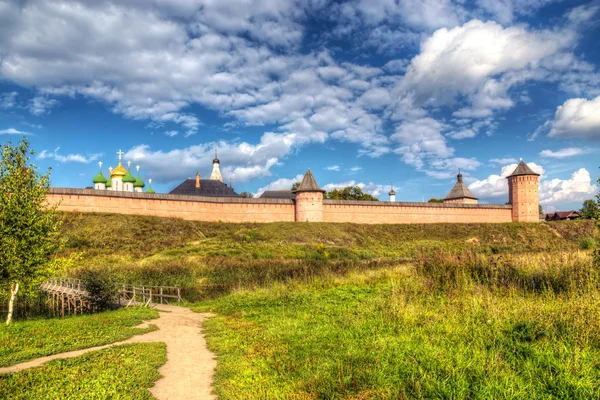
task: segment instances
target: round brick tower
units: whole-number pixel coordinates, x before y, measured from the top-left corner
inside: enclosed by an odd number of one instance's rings
[[[293,192],[296,194],[295,201],[295,221],[300,222],[321,222],[323,219],[323,195],[325,191],[320,188],[319,187],[310,169],[308,169],[299,187]]]
[[[512,218],[513,222],[539,222],[539,198],[538,194],[539,186],[539,175],[532,170],[521,160],[517,167],[512,174],[507,177],[509,190],[509,204],[513,205],[512,214]]]

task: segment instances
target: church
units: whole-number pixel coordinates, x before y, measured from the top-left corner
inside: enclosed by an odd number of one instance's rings
[[[223,180],[220,169],[220,161],[217,156],[217,152],[215,149],[215,157],[213,161],[213,167],[210,179],[201,179],[200,174],[196,173],[195,179],[190,178],[185,180],[171,191],[169,194],[175,195],[198,196],[221,197],[239,197],[239,195],[235,192],[231,186],[231,181],[229,186],[223,182]]]
[[[109,179],[105,178],[102,172],[102,162],[98,163],[100,168],[98,173],[92,180],[95,190],[106,190],[124,192],[143,192],[145,185],[139,174],[140,166],[136,166],[136,177],[133,176],[131,172],[131,161],[126,162],[129,168],[125,169],[122,164],[122,157],[124,153],[120,149],[117,153],[118,157],[118,164],[116,168],[109,167]],[[152,179],[148,179],[149,186],[145,193],[155,193],[151,185]]]

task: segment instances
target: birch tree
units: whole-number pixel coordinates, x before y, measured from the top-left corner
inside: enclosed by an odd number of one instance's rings
[[[19,291],[27,290],[41,283],[52,271],[50,258],[60,248],[59,229],[61,223],[56,211],[56,206],[49,206],[46,201],[49,186],[50,168],[45,175],[39,173],[37,167],[29,162],[34,153],[30,150],[28,140],[26,138],[13,147],[11,141],[1,147],[0,174],[0,284],[10,289],[6,325],[11,323],[15,303]]]

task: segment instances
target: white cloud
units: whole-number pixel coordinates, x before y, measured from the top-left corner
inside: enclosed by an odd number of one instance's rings
[[[431,118],[422,118],[412,121],[404,121],[396,128],[396,132],[391,136],[391,140],[400,144],[400,147],[396,148],[395,152],[402,156],[403,161],[420,169],[423,167],[427,158],[447,158],[453,155],[454,149],[447,146],[446,140],[441,132],[447,128],[446,125]]]
[[[36,116],[39,116],[50,113],[50,110],[60,104],[59,100],[49,98],[45,96],[37,96],[30,100],[27,107],[30,113]]]
[[[30,133],[22,131],[12,128],[7,128],[9,129],[0,130],[0,135],[29,135]]]
[[[61,163],[75,162],[79,163],[88,164],[99,159],[103,154],[101,153],[97,153],[85,155],[79,154],[78,153],[74,154],[63,155],[59,154],[60,147],[57,147],[54,151],[50,152],[51,151],[44,150],[37,155],[37,159],[53,159]]]
[[[340,166],[338,165],[331,165],[333,166],[329,166],[325,168],[326,170],[333,171],[340,171]]]
[[[589,172],[584,168],[579,169],[572,174],[570,178],[565,180],[558,179],[544,180],[544,168],[534,163],[527,163],[530,168],[541,175],[539,191],[539,196],[540,204],[545,206],[550,205],[555,207],[564,204],[581,202],[594,196],[597,192],[598,188],[593,184]],[[484,180],[479,180],[470,184],[469,188],[475,196],[498,202],[506,202],[508,199],[508,185],[506,177],[516,168],[517,164],[510,164],[502,168],[500,175],[491,175]]]
[[[169,130],[171,131],[166,131],[165,134],[166,136],[173,137],[178,135],[178,131],[174,130]]]
[[[362,170],[362,167],[358,166],[353,166],[355,167],[351,167],[350,170],[350,171],[355,172]]]
[[[165,183],[175,182],[183,176],[192,176],[198,170],[204,178],[209,176],[212,169],[212,161],[214,157],[214,150],[218,148],[221,170],[224,179],[231,177],[234,182],[246,182],[259,177],[271,176],[271,167],[279,164],[281,160],[291,152],[295,139],[293,134],[280,134],[268,132],[261,137],[260,143],[254,145],[244,142],[239,143],[222,141],[205,143],[169,151],[153,150],[146,144],[136,146],[127,151],[124,158],[141,165],[156,182]]]
[[[583,154],[586,152],[584,149],[578,148],[564,148],[556,151],[548,150],[544,150],[539,153],[540,157],[553,158],[563,158],[570,157]]]
[[[540,204],[545,205],[551,204],[555,206],[557,205],[576,202],[579,203],[594,196],[598,190],[597,186],[593,184],[589,173],[585,168],[581,168],[573,173],[570,178],[565,180],[555,179],[544,181],[540,185]]]
[[[548,68],[568,68],[563,65],[550,66],[549,61],[564,54],[571,54],[566,51],[573,43],[576,35],[570,30],[556,31],[528,30],[523,26],[504,27],[493,21],[486,22],[472,20],[463,25],[449,29],[443,28],[438,30],[422,42],[419,54],[412,59],[405,76],[396,87],[393,94],[396,98],[395,108],[399,108],[407,99],[413,110],[419,107],[454,106],[458,102],[466,102],[465,106],[454,112],[454,116],[460,118],[490,118],[495,111],[511,109],[516,102],[510,98],[509,92],[511,88],[528,80],[539,80],[548,79]],[[451,133],[451,137],[460,138],[473,137],[477,132],[469,129]]]
[[[516,168],[518,164],[516,163],[512,163],[501,168],[500,175],[493,174],[482,180],[477,180],[473,182],[468,186],[475,196],[481,199],[486,199],[504,203],[504,202],[508,201],[508,185],[506,177],[512,173]],[[543,176],[545,171],[543,167],[535,163],[532,162],[527,164],[533,171]]]
[[[301,182],[303,178],[304,174],[299,174],[295,177],[290,179],[286,178],[280,178],[273,182],[272,182],[265,186],[258,189],[259,190],[255,193],[255,197],[260,197],[265,191],[272,190],[290,190],[293,184],[297,182]]]
[[[17,101],[18,93],[14,91],[13,92],[9,92],[0,94],[0,109],[6,110],[14,108],[17,106]]]
[[[534,138],[541,132],[545,130],[549,130],[549,136],[558,138],[567,139],[577,138],[580,139],[600,139],[600,95],[592,100],[588,100],[583,98],[575,98],[567,100],[560,106],[557,109],[553,120],[548,121],[536,130],[532,138]]]

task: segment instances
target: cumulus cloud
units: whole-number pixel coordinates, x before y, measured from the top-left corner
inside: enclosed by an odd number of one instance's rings
[[[260,188],[258,190],[255,194],[255,197],[260,197],[265,191],[272,190],[290,190],[293,184],[297,182],[301,182],[303,178],[304,174],[299,174],[292,178],[280,178],[272,182],[267,185]]]
[[[518,164],[516,162],[502,167],[499,175],[493,174],[482,180],[477,180],[473,182],[468,186],[475,196],[479,198],[499,202],[504,202],[508,201],[508,185],[506,177],[512,173],[516,168]],[[543,176],[545,171],[543,167],[535,163],[532,162],[527,164],[533,171]]]
[[[60,154],[59,151],[60,147],[58,147],[53,151],[44,150],[37,155],[37,158],[41,160],[46,159],[53,159],[61,163],[75,162],[79,163],[88,164],[99,159],[103,154],[101,153],[97,153],[84,155],[76,153],[72,154],[64,155]]]
[[[587,151],[581,148],[564,148],[556,151],[548,150],[544,150],[539,153],[540,157],[553,158],[563,158],[570,157],[583,154]]]
[[[47,96],[37,96],[30,100],[27,107],[30,113],[36,116],[44,115],[50,113],[50,110],[60,104],[58,100],[46,97]]]
[[[293,149],[294,139],[294,134],[280,134],[267,132],[262,137],[259,143],[255,145],[244,142],[239,143],[222,141],[205,143],[168,151],[154,150],[148,145],[144,144],[136,146],[126,152],[124,158],[142,166],[153,179],[160,183],[172,183],[187,175],[192,176],[198,171],[205,177],[209,176],[212,169],[212,162],[214,158],[214,150],[218,148],[222,174],[225,180],[230,177],[234,182],[246,182],[259,177],[271,176],[271,168],[279,163]]]
[[[543,167],[534,163],[526,164],[534,171],[541,175],[540,179],[539,196],[540,204],[547,206],[547,205],[558,206],[569,203],[580,202],[591,197],[597,192],[598,188],[594,184],[588,171],[584,168],[577,170],[567,179],[554,179],[548,180],[543,177],[545,172]],[[505,165],[501,170],[500,175],[490,175],[487,179],[475,181],[468,186],[474,195],[484,199],[496,202],[506,202],[508,199],[508,185],[506,177],[516,168],[517,164]]]
[[[340,166],[338,165],[331,165],[333,166],[329,166],[325,168],[326,170],[333,171],[340,171]]]
[[[600,139],[600,96],[590,100],[583,98],[574,98],[566,101],[560,106],[557,109],[553,120],[550,120],[536,130],[532,137],[533,139],[542,132],[549,131],[548,136],[564,139]]]
[[[542,181],[540,185],[540,204],[545,205],[557,205],[576,202],[579,203],[594,196],[598,190],[597,186],[593,184],[589,173],[585,168],[581,168],[573,173],[570,178],[565,180],[557,179]]]

